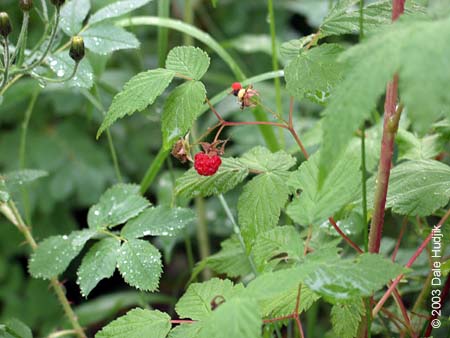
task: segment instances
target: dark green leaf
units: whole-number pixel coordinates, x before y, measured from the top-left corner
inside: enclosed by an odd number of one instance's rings
[[[210,62],[208,54],[199,48],[194,47],[190,46],[174,47],[169,53],[166,60],[166,68],[191,79],[200,80],[207,70],[209,66]]]

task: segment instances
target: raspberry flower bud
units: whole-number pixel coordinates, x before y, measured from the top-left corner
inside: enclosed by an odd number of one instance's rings
[[[25,12],[29,12],[33,7],[33,0],[20,0],[19,3],[20,8]]]
[[[198,174],[204,176],[211,176],[215,174],[219,168],[222,162],[220,157],[216,154],[209,155],[203,152],[198,152],[194,157],[194,167]]]
[[[83,38],[80,36],[73,36],[71,40],[71,44],[69,54],[72,59],[77,63],[81,61],[84,57],[85,55],[85,48]]]
[[[51,0],[51,3],[58,8],[62,6],[65,2],[65,0]]]
[[[8,14],[5,12],[0,12],[0,34],[5,38],[12,32],[12,28],[10,20]]]

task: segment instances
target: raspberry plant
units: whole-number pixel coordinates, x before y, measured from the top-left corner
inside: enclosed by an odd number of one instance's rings
[[[102,1],[101,5],[87,0],[49,1],[18,1],[23,21],[20,32],[3,7],[0,14],[1,55],[0,121],[6,123],[4,140],[0,140],[0,210],[7,224],[1,253],[7,258],[28,255],[26,271],[33,279],[22,278],[21,265],[0,260],[0,299],[5,309],[0,330],[1,337],[66,336],[106,338],[133,337],[173,338],[278,337],[441,337],[448,331],[446,298],[450,289],[448,233],[450,187],[449,148],[449,69],[450,7],[444,2],[384,0],[367,3],[356,0],[332,0],[313,33],[279,44],[273,0],[267,0],[270,71],[248,78],[232,55],[208,34],[195,27],[190,0],[184,4],[184,22],[169,18],[170,0],[158,1],[158,16],[135,16],[132,11],[146,9],[151,0]],[[158,61],[151,59],[137,71],[119,72],[131,59],[154,53],[138,43],[142,33],[136,26],[158,26]],[[243,54],[245,44],[264,50],[260,37],[247,35],[228,43]],[[29,95],[20,129],[8,133],[18,118],[5,112],[20,104]],[[168,50],[168,29],[182,32],[185,44]],[[42,23],[44,34],[36,40],[29,23],[34,14]],[[18,312],[16,288],[23,287],[31,300]],[[229,67],[227,81],[212,81],[214,72]],[[112,52],[141,47],[143,52],[119,57]],[[300,4],[297,9],[314,22],[317,18]],[[108,72],[107,60],[120,64],[119,71]],[[109,288],[127,284],[130,291],[111,292]],[[41,296],[49,306],[34,313]],[[57,225],[51,230],[39,228],[40,223]],[[48,280],[57,297],[46,293]],[[49,102],[63,111],[48,112]],[[296,3],[276,5],[294,10]],[[22,234],[30,250],[20,246]],[[202,48],[193,46],[193,38],[203,43]],[[56,300],[62,307],[66,321],[61,316]],[[211,6],[227,6],[217,0]],[[311,8],[325,4],[318,0]]]

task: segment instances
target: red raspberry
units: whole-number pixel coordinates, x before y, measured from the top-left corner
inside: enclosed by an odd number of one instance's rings
[[[198,173],[199,175],[206,176],[211,176],[215,174],[219,168],[222,162],[220,157],[217,155],[213,155],[211,156],[203,152],[200,152],[195,155],[194,160],[194,167]]]

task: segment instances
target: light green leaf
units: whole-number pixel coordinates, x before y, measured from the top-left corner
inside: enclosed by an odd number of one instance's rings
[[[158,287],[159,280],[162,272],[161,254],[153,245],[146,241],[137,239],[132,239],[122,244],[122,245],[117,258],[118,262],[117,266],[124,280],[130,285],[144,291],[155,291]]]
[[[237,293],[242,291],[243,287],[241,284],[235,286],[230,280],[223,280],[216,278],[212,278],[211,280],[201,283],[195,283],[191,284],[184,295],[179,300],[176,305],[175,309],[180,318],[190,318],[194,320],[200,320],[208,318],[213,311],[212,307],[212,303],[214,300],[219,301],[224,300],[226,302],[232,299]]]
[[[75,62],[74,62],[66,51],[55,54],[48,55],[48,64],[50,68],[58,77],[63,79],[69,77],[73,72],[75,66]],[[87,58],[80,61],[76,74],[73,78],[66,82],[67,86],[72,87],[86,88],[88,89],[92,87],[93,83],[93,71],[91,66]]]
[[[281,44],[280,49],[281,56],[287,61],[290,61],[298,56],[302,50],[302,49],[306,47],[313,38],[315,34],[310,34],[299,39],[295,39],[287,41]]]
[[[199,337],[199,333],[202,328],[203,323],[199,322],[193,322],[195,323],[186,324],[182,324],[177,326],[170,331],[168,338],[197,338]]]
[[[214,176],[202,176],[197,173],[194,168],[191,169],[176,181],[176,188],[175,190],[176,194],[186,197],[204,196],[202,197],[224,193],[234,188],[238,184],[243,181],[248,174],[248,169],[238,159],[230,158],[222,158],[222,164]]]
[[[344,338],[352,338],[356,337],[358,329],[359,324],[364,313],[364,305],[361,299],[355,299],[355,300],[343,303],[338,303],[333,306],[331,312],[331,319],[334,331],[337,337]]]
[[[123,117],[128,114],[130,115],[137,111],[141,111],[154,102],[157,97],[164,91],[173,79],[174,72],[163,69],[156,69],[140,73],[130,79],[125,85],[122,91],[115,96],[103,122],[97,133],[97,139],[101,134],[101,133],[113,124],[118,119]]]
[[[169,53],[166,60],[166,68],[191,79],[200,80],[206,72],[208,68],[210,63],[210,59],[207,53],[199,48],[190,46],[174,47]]]
[[[283,150],[273,153],[265,147],[258,146],[245,153],[239,160],[250,169],[256,170],[264,172],[283,171],[289,170],[293,166],[296,164],[295,158],[290,155]]]
[[[244,186],[243,192],[240,196],[238,203],[238,217],[244,239],[247,245],[251,245],[257,234],[268,230],[276,226],[280,215],[281,209],[286,203],[289,195],[289,189],[286,183],[288,176],[287,172],[277,172],[275,173],[269,172],[255,177]]]
[[[174,89],[168,97],[165,103],[161,123],[162,124],[163,142],[165,149],[170,149],[173,144],[179,137],[184,135],[189,130],[196,119],[201,112],[206,96],[206,90],[203,84],[198,81],[189,81]]]
[[[90,228],[95,228],[110,227],[124,223],[129,219],[137,215],[151,204],[143,197],[139,193],[139,186],[130,184],[116,184],[105,192],[101,197],[99,203],[90,208],[88,214],[88,224]]]
[[[277,227],[268,231],[258,234],[252,248],[252,256],[259,271],[268,271],[272,269],[281,261],[296,260],[298,261],[303,255],[303,241],[300,235],[293,226],[284,226],[280,227]]]
[[[432,159],[438,155],[443,149],[443,142],[437,134],[429,135],[421,138],[410,132],[404,129],[399,129],[396,136],[396,140],[398,147],[398,160],[402,160],[406,159],[413,160],[421,160]]]
[[[111,53],[117,50],[126,49],[134,49],[139,47],[140,43],[135,36],[135,35],[120,27],[106,23],[93,26],[90,27],[80,34],[83,37],[86,48],[94,53],[103,55]]]
[[[430,215],[439,208],[444,206],[449,202],[450,196],[450,167],[443,163],[432,160],[422,160],[418,161],[411,161],[405,162],[391,169],[386,206],[399,214],[413,216],[426,216]]]
[[[70,0],[65,3],[61,9],[60,26],[63,31],[69,36],[75,35],[79,33],[82,27],[83,22],[89,12],[91,7],[90,0]]]
[[[49,279],[58,275],[65,271],[65,270],[73,259],[77,256],[84,246],[86,242],[96,234],[96,231],[91,229],[86,229],[79,231],[75,231],[68,235],[64,235],[52,236],[39,243],[39,244],[36,250],[31,256],[28,267],[30,274],[36,278]]]
[[[336,164],[337,159],[341,156],[353,133],[370,114],[375,108],[379,98],[383,93],[387,84],[397,71],[400,79],[399,85],[402,101],[405,105],[414,127],[418,131],[424,133],[435,120],[447,110],[450,103],[450,93],[447,89],[449,78],[445,76],[450,68],[446,58],[450,53],[450,46],[447,42],[450,38],[450,17],[442,20],[427,21],[401,20],[391,25],[389,29],[371,37],[367,40],[343,53],[343,60],[351,66],[348,71],[346,76],[334,93],[329,104],[323,113],[325,117],[322,124],[323,136],[323,147],[321,152],[320,169],[320,179],[321,183],[325,177]],[[429,85],[423,87],[424,82]]]
[[[121,16],[130,12],[138,8],[143,6],[152,0],[120,0],[112,3],[102,8],[92,15],[89,21],[90,26],[91,25],[105,20],[109,20]]]
[[[114,238],[106,238],[101,240],[92,246],[83,258],[82,262],[77,272],[78,278],[77,283],[80,287],[81,292],[84,297],[87,297],[90,292],[102,279],[111,277],[115,271],[118,252],[121,242]]]
[[[293,199],[287,209],[288,215],[296,222],[305,225],[311,224],[318,225],[330,217],[341,208],[352,201],[358,191],[361,182],[360,165],[360,158],[359,153],[350,148],[341,158],[329,174],[320,190],[318,187],[318,182],[320,153],[315,154],[307,161],[300,166],[299,170],[293,173],[288,183],[295,188],[301,190],[300,196]]]
[[[333,88],[342,80],[344,67],[337,60],[338,55],[343,51],[342,47],[336,44],[323,44],[315,48],[303,52],[290,62],[285,71],[285,77],[288,91],[294,96],[299,99],[303,99],[305,96],[309,98],[316,98],[318,92],[322,92],[321,97],[325,98],[328,97]]]
[[[166,206],[159,206],[155,208],[149,208],[141,213],[139,216],[129,221],[123,228],[121,232],[122,236],[128,239],[146,236],[175,236],[190,223],[194,221],[196,217],[195,213],[191,209],[185,208],[170,208]]]
[[[304,283],[313,291],[333,302],[341,300],[348,300],[357,297],[369,296],[381,288],[392,279],[405,272],[403,267],[378,254],[372,254],[366,253],[361,255],[355,261],[348,259],[344,260],[340,259],[326,262],[322,264],[316,264],[315,269],[304,279]],[[378,268],[374,269],[375,265]]]
[[[156,310],[150,310],[137,308],[131,310],[125,315],[111,322],[95,335],[95,338],[141,338],[145,337],[158,338],[165,338],[169,332],[171,327],[170,318],[167,314]]]
[[[203,323],[203,327],[199,334],[199,338],[211,338],[234,337],[257,338],[261,338],[261,333],[262,319],[255,301],[247,298],[242,298],[233,298],[220,305],[212,314],[208,321]]]

